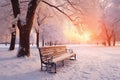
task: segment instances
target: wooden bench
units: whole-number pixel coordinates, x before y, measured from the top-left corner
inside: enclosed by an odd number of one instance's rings
[[[71,49],[67,49],[66,46],[48,46],[50,47],[46,46],[48,47],[43,47],[39,48],[39,51],[41,63],[41,69],[42,71],[45,67],[45,70],[49,71],[47,72],[52,72],[56,73],[56,66],[58,62],[62,62],[62,65],[64,65],[64,60],[68,59],[72,60],[76,60],[76,54],[74,53],[73,52]]]

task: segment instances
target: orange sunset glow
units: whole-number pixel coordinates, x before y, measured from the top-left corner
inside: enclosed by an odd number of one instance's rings
[[[90,36],[91,34],[87,32],[84,32],[81,36],[81,41],[85,42],[90,41],[91,37]]]
[[[69,27],[65,27],[64,32],[63,30],[65,37],[68,38],[66,39],[70,41],[83,43],[90,42],[92,38],[92,32],[88,31],[90,30],[78,31],[76,27],[71,24],[67,22],[67,25],[64,25]],[[82,33],[81,34],[81,32],[82,32]]]
[[[66,38],[69,40],[75,41],[79,42],[77,41],[82,42],[89,42],[91,39],[91,34],[87,32],[82,33],[84,34],[80,34],[77,32],[76,32],[72,31],[74,32],[67,30],[64,32]]]

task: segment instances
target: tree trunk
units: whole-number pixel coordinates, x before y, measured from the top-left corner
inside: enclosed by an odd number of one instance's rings
[[[12,7],[13,11],[14,18],[16,18],[18,14],[20,14],[19,1],[17,0],[11,0]],[[14,50],[15,46],[16,34],[16,29],[14,33],[13,31],[11,34],[11,41],[10,45],[9,50]],[[15,28],[15,24],[12,24],[12,28]]]
[[[115,46],[116,42],[115,38],[113,41],[113,46]]]
[[[27,56],[29,57],[30,55],[30,39],[29,41],[30,37],[30,33],[33,23],[33,22],[35,11],[39,2],[40,1],[42,0],[31,0],[28,5],[28,9],[26,17],[26,23],[24,26],[22,23],[20,19],[19,19],[17,24],[20,32],[20,36],[19,49],[17,57],[21,57],[24,56],[22,57]]]
[[[44,46],[44,35],[42,33],[42,46]]]
[[[16,29],[15,31],[11,33],[11,41],[9,50],[14,50],[15,46],[16,34]],[[12,28],[15,28],[15,25],[13,23]]]
[[[115,46],[116,42],[116,37],[114,33],[113,38],[113,46]]]
[[[111,46],[111,42],[112,34],[108,33],[108,29],[105,27],[106,36],[107,38],[107,42],[108,46]]]
[[[36,42],[37,48],[39,48],[39,32],[36,32],[37,37]]]
[[[21,32],[20,30],[20,35],[18,36],[20,36],[19,49],[17,57],[21,57],[24,56],[22,57],[27,56],[29,57],[30,55],[30,45],[29,47],[30,43],[30,39],[29,41],[30,37],[30,30],[22,30]],[[26,27],[25,25],[24,27]]]
[[[109,37],[107,40],[108,46],[111,46],[111,39]]]

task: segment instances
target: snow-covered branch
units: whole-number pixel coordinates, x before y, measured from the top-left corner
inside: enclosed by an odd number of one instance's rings
[[[57,10],[66,16],[72,21],[73,21],[71,17],[66,13],[56,6],[49,3],[43,0],[42,1],[42,2],[50,6],[51,7],[55,8]]]

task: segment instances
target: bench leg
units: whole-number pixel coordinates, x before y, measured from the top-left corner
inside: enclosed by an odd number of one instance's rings
[[[62,62],[62,66],[64,66],[64,59]]]
[[[49,63],[47,67],[47,71],[50,73],[56,73],[56,63],[50,62],[52,63]]]
[[[55,74],[56,72],[56,64],[54,64],[55,70]]]
[[[43,64],[41,62],[41,71],[43,71]]]
[[[41,71],[44,71],[42,70],[46,71],[47,69],[47,65],[45,64],[41,64]],[[45,69],[44,70],[44,68],[45,68]]]
[[[74,59],[76,60],[76,55],[75,53]]]

